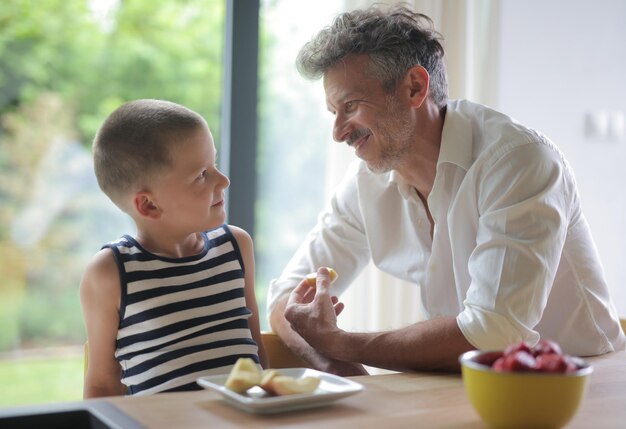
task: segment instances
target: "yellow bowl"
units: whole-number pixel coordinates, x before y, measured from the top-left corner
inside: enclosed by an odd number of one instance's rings
[[[491,365],[503,352],[491,352],[471,351],[461,355],[460,360],[463,380],[466,392],[473,406],[482,419],[490,426],[496,428],[559,428],[565,426],[574,416],[584,396],[589,375],[592,371],[592,367],[579,358],[573,358],[579,369],[574,372],[563,374],[519,372],[497,372],[491,369]]]

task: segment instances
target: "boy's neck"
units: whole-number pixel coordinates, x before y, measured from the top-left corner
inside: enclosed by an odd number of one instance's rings
[[[169,258],[182,258],[197,255],[204,249],[205,242],[201,233],[193,233],[182,239],[180,238],[168,237],[161,234],[156,236],[139,231],[135,238],[143,248],[156,255]]]

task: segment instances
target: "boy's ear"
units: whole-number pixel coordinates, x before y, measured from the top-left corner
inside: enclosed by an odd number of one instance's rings
[[[133,204],[136,211],[140,216],[152,219],[157,219],[161,216],[161,211],[154,201],[153,197],[151,193],[146,191],[141,191],[136,193],[133,199]]]
[[[414,107],[420,107],[429,94],[429,75],[427,70],[422,65],[418,65],[413,67],[407,72],[405,80],[409,88],[409,94],[411,105]]]

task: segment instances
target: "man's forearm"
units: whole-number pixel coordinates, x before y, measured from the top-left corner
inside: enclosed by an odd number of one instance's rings
[[[417,323],[404,328],[385,332],[371,333],[352,333],[340,330],[335,331],[327,341],[319,344],[319,351],[330,358],[345,361],[357,361],[365,365],[399,371],[422,370],[458,370],[458,356],[464,352],[475,348],[465,338],[458,327],[454,317],[445,317]]]
[[[332,300],[328,293],[328,279],[318,279],[314,298],[306,297],[307,292],[301,284],[287,297],[283,298],[273,310],[270,321],[274,329],[292,350],[317,369],[325,370],[331,367],[338,368],[342,363],[352,363],[357,362],[364,365],[400,371],[419,370],[459,370],[458,358],[463,352],[473,349],[460,330],[454,317],[444,317],[421,322],[396,330],[374,333],[352,333],[341,330],[337,325]]]

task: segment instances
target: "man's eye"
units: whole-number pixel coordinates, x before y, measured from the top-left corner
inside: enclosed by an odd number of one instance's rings
[[[356,102],[352,101],[349,101],[345,103],[345,110],[346,112],[350,112],[354,110],[356,106]]]

